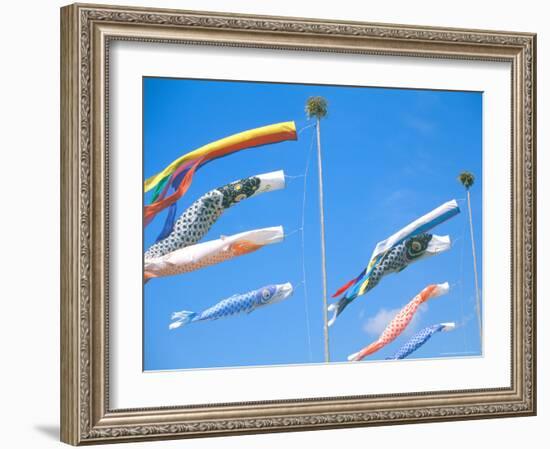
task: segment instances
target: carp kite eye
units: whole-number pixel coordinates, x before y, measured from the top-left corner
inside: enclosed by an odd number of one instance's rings
[[[266,300],[270,298],[271,295],[268,289],[264,289],[262,292],[262,298]]]
[[[237,191],[241,190],[242,186],[241,184],[236,184],[234,187],[236,191]]]
[[[413,242],[412,243],[412,249],[415,251],[420,251],[421,249],[421,244],[419,242],[415,241]]]

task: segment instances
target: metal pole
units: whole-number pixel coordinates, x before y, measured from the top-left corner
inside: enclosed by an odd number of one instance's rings
[[[320,216],[321,226],[321,255],[322,267],[323,289],[323,307],[324,329],[324,349],[325,363],[330,361],[329,345],[328,322],[327,299],[327,286],[326,267],[325,244],[324,206],[323,185],[322,159],[321,152],[320,127],[320,119],[317,117],[317,151],[318,169],[319,191]]]
[[[467,190],[467,200],[469,215],[470,233],[473,258],[474,278],[475,283],[476,303],[477,314],[479,331],[480,338],[480,342],[481,348],[483,343],[482,338],[482,327],[481,312],[478,281],[477,262],[475,244],[473,230],[472,216],[470,198],[470,192],[471,191]]]

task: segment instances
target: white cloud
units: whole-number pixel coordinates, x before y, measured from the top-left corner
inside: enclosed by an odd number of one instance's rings
[[[395,309],[387,310],[382,307],[374,317],[369,317],[363,326],[363,330],[368,334],[373,335],[377,335],[381,334],[387,325],[391,320],[399,311],[399,309]]]
[[[363,326],[363,331],[370,335],[379,336],[384,330],[389,323],[401,309],[397,308],[388,310],[382,307],[376,315],[367,319]],[[408,335],[418,330],[421,315],[426,312],[428,308],[427,304],[422,304],[405,330],[403,335]]]

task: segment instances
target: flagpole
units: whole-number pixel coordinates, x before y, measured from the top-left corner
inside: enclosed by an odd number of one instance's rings
[[[323,307],[324,329],[324,354],[325,362],[330,362],[329,344],[328,323],[327,296],[326,256],[325,247],[325,235],[324,212],[323,180],[322,160],[321,149],[320,124],[320,118],[317,117],[316,129],[317,137],[317,151],[318,171],[319,193],[320,216],[321,226],[321,256],[322,270],[323,292]]]
[[[466,171],[462,171],[459,175],[458,180],[465,187],[467,194],[467,201],[470,231],[474,277],[475,286],[476,306],[481,351],[483,352],[483,337],[480,294],[479,288],[477,268],[477,262],[476,251],[473,227],[472,213],[470,197],[470,189],[473,185],[475,181],[474,175],[470,172]]]
[[[470,233],[472,250],[473,260],[474,278],[475,286],[476,304],[476,308],[480,341],[481,350],[483,351],[483,339],[482,326],[481,311],[479,289],[476,252],[474,236],[473,231],[473,227],[471,206],[470,199],[470,192],[471,191],[467,190],[467,203],[469,215]]]

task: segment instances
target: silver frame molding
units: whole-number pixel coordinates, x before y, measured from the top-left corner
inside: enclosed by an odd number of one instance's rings
[[[536,171],[535,143],[536,35],[528,33],[442,28],[219,13],[75,4],[61,8],[61,440],[72,445],[303,430],[534,415],[536,411]],[[108,240],[108,46],[114,40],[191,44],[309,51],[502,61],[510,61],[512,69],[511,157],[512,161],[512,236],[512,306],[512,369],[511,388],[424,393],[303,399],[113,411],[109,406],[108,359]]]

